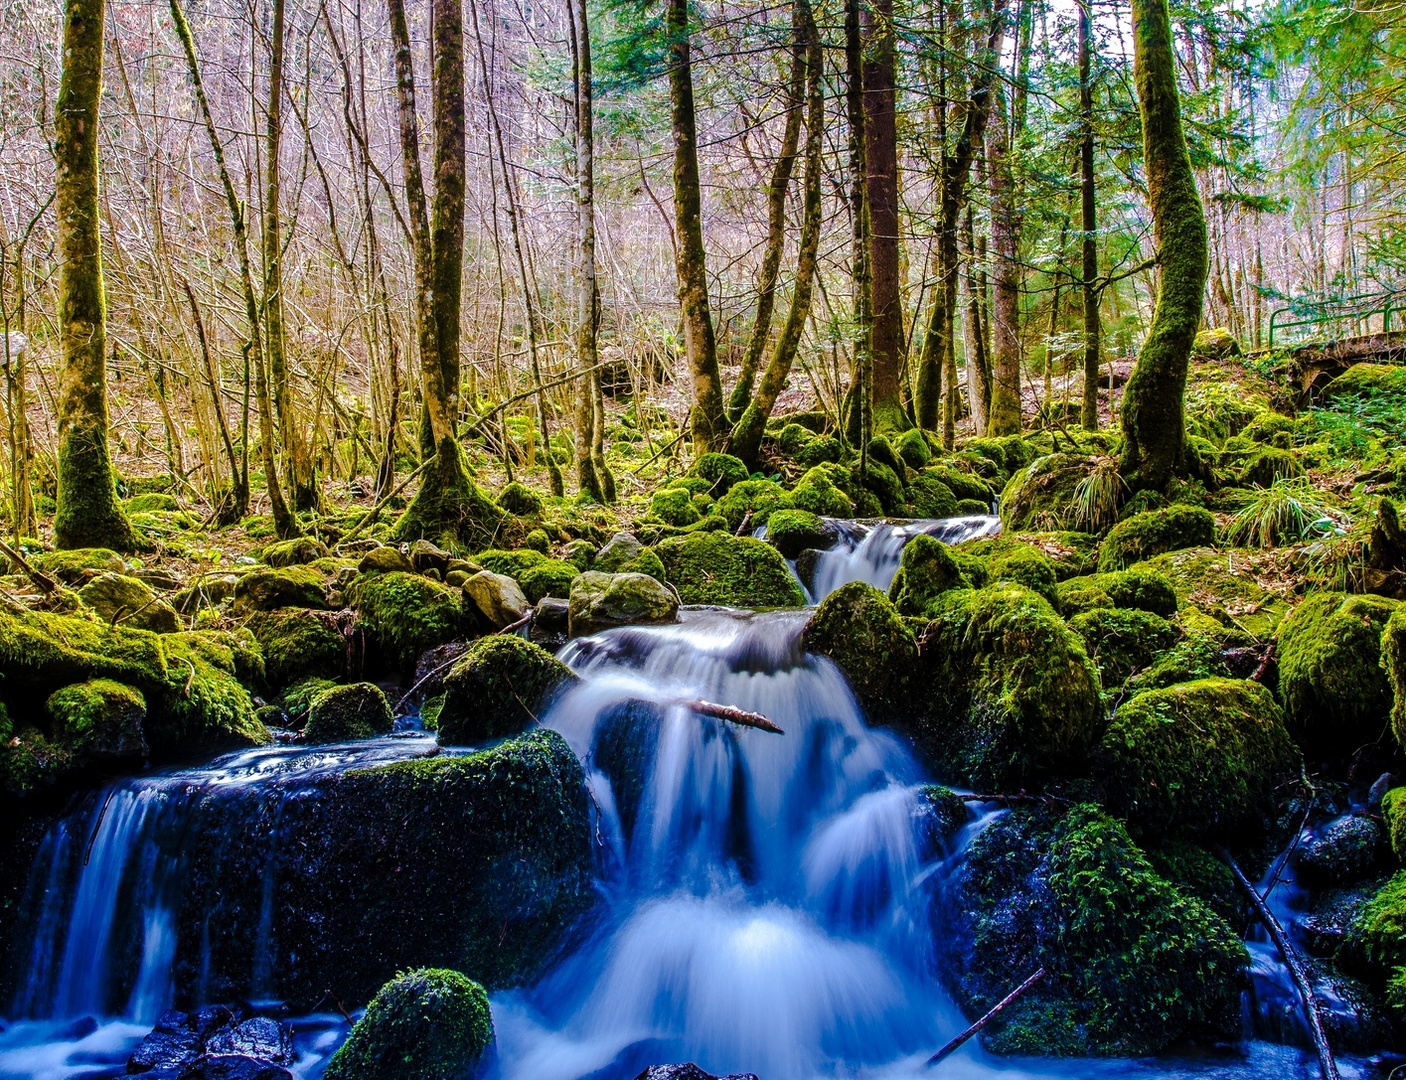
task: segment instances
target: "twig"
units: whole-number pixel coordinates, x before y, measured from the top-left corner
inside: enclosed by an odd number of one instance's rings
[[[385,495],[375,504],[371,507],[350,532],[340,539],[339,546],[346,544],[356,537],[379,513],[390,500],[400,494],[411,481],[423,472],[434,462],[436,458],[430,457],[403,479],[399,485]]]
[[[1030,795],[1022,792],[1017,794],[956,794],[956,798],[969,802],[990,802],[1006,804],[1049,804],[1068,805],[1068,800],[1057,796],[1049,795]]]
[[[1271,641],[1268,645],[1264,655],[1256,669],[1250,677],[1251,681],[1261,682],[1266,674],[1269,665],[1275,654],[1275,642]]]
[[[433,668],[414,684],[396,704],[394,711],[398,715],[400,710],[414,695],[423,685],[450,667],[462,658],[464,654],[460,653]]]
[[[929,1058],[925,1065],[930,1068],[940,1063],[962,1046],[965,1042],[984,1028],[1044,976],[1047,970],[1042,966],[984,1015]]]
[[[1218,853],[1230,868],[1239,886],[1250,900],[1288,967],[1304,1006],[1312,1039],[1318,1055],[1323,1080],[1339,1080],[1339,1072],[1323,1024],[1317,1001],[1305,970],[1285,931],[1252,884],[1248,881],[1227,849],[1221,848]]]
[[[89,863],[97,837],[111,802],[116,793],[116,788],[110,788],[105,798],[96,821],[85,852],[83,865],[86,867]]]
[[[679,432],[681,433],[668,443],[663,445],[657,452],[631,472],[637,476],[646,468],[661,456],[671,449],[685,438],[686,432]]]
[[[746,536],[753,517],[753,511],[749,508],[746,512],[734,536],[741,537]]]
[[[46,594],[52,594],[57,591],[58,587],[57,583],[45,574],[31,566],[27,560],[16,550],[0,539],[0,552],[21,568],[30,580]]]
[[[784,730],[761,714],[747,711],[733,707],[701,700],[693,700],[680,703],[695,713],[776,734],[785,734]]]

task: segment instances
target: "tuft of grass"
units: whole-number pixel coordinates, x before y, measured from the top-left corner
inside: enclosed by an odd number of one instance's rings
[[[1119,459],[1115,456],[1099,456],[1095,460],[1092,470],[1076,484],[1070,506],[1073,529],[1089,533],[1100,533],[1116,524],[1125,484],[1118,472]]]
[[[1312,537],[1322,538],[1339,534],[1345,530],[1341,516],[1304,477],[1282,477],[1269,487],[1253,489],[1226,529],[1225,540],[1233,546],[1267,548],[1296,543]]]

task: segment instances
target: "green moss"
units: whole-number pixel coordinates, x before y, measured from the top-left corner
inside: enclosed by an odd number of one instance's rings
[[[698,477],[709,481],[708,493],[719,498],[738,484],[747,480],[749,475],[746,465],[737,457],[721,453],[711,452],[700,456],[688,470],[689,477]]]
[[[518,578],[528,569],[542,564],[547,561],[547,556],[535,550],[526,548],[513,550],[489,549],[473,556],[472,562],[481,568],[497,574]]]
[[[1290,728],[1307,749],[1335,757],[1352,755],[1362,743],[1373,741],[1381,734],[1391,702],[1391,687],[1382,668],[1380,649],[1383,631],[1399,603],[1383,597],[1317,593],[1306,598],[1280,626],[1276,637],[1280,691]]]
[[[1056,576],[1053,562],[1036,547],[1022,544],[1011,544],[995,551],[987,561],[987,582],[1009,581],[1020,584],[1039,594],[1054,606],[1058,603],[1056,595]]]
[[[39,569],[55,577],[65,584],[72,585],[79,584],[86,580],[90,572],[103,571],[122,574],[127,571],[126,561],[117,552],[104,548],[80,548],[40,554],[32,559],[32,563]]]
[[[857,699],[874,721],[883,723],[911,716],[914,705],[909,691],[918,655],[914,635],[884,594],[863,582],[851,582],[839,588],[824,599],[804,627],[801,640],[803,649],[829,658],[844,672]]]
[[[773,511],[789,507],[792,501],[780,485],[771,480],[746,480],[734,485],[717,501],[716,512],[726,521],[730,531],[736,532],[751,513],[750,528],[764,525]]]
[[[868,491],[876,500],[883,514],[902,515],[906,512],[907,494],[902,481],[896,472],[888,465],[879,460],[871,459],[865,472],[861,473],[857,462],[852,468],[852,487],[858,491]]]
[[[305,727],[313,699],[326,690],[338,685],[335,680],[313,676],[298,682],[286,689],[279,697],[280,705],[288,720],[287,727],[297,730]]]
[[[974,500],[982,503],[984,508],[988,510],[996,494],[989,483],[975,472],[958,468],[945,461],[938,461],[922,470],[922,475],[940,481],[949,489],[957,500]]]
[[[942,519],[958,516],[957,500],[952,491],[937,475],[924,470],[915,474],[909,483],[909,500],[915,517],[922,519]]]
[[[824,463],[837,463],[842,460],[844,453],[842,445],[836,437],[823,433],[810,440],[798,450],[795,456],[796,461],[802,466],[808,468]]]
[[[826,549],[833,544],[837,535],[833,527],[827,525],[820,517],[805,510],[779,510],[769,516],[766,540],[787,558],[794,558],[805,548]]]
[[[1252,912],[1231,871],[1224,861],[1204,848],[1185,841],[1171,841],[1146,852],[1147,859],[1159,875],[1189,896],[1197,898],[1231,927],[1238,930],[1248,925]]]
[[[118,622],[136,629],[144,629],[159,633],[169,633],[180,629],[181,623],[174,609],[162,599],[143,581],[126,575],[103,572],[91,578],[78,592],[78,598],[104,621],[109,623]]]
[[[300,537],[270,544],[262,550],[259,557],[261,562],[269,566],[280,567],[308,564],[328,556],[329,552],[325,544],[311,537]]]
[[[366,1012],[327,1066],[326,1080],[443,1080],[471,1074],[493,1040],[493,1024],[485,989],[458,972],[445,969],[423,969],[399,974],[377,992]]]
[[[327,608],[326,583],[321,574],[310,567],[296,566],[281,568],[259,566],[242,576],[236,586],[234,597],[235,610],[244,613],[273,610],[280,607]]]
[[[573,563],[556,559],[547,559],[521,572],[517,579],[527,600],[535,604],[546,596],[568,599],[572,582],[581,572]]]
[[[1279,479],[1305,476],[1305,471],[1296,454],[1289,450],[1275,447],[1262,447],[1247,459],[1237,474],[1236,483],[1240,486],[1270,488]]]
[[[336,629],[315,612],[295,609],[281,609],[272,612],[258,613],[251,617],[247,625],[257,640],[263,654],[265,677],[270,688],[282,688],[311,676],[339,678],[346,666],[347,643]]]
[[[1105,691],[1111,692],[1123,684],[1134,672],[1147,668],[1175,643],[1179,635],[1176,628],[1158,615],[1134,609],[1096,609],[1070,617],[1069,626],[1082,637],[1091,657],[1098,668],[1101,683]]]
[[[749,608],[798,607],[804,604],[804,595],[780,554],[768,543],[749,537],[735,537],[719,531],[667,538],[654,548],[665,569],[665,580],[676,589],[682,602],[688,604],[719,604]]]
[[[791,423],[781,428],[776,437],[777,448],[783,455],[794,458],[806,445],[817,437],[815,433],[799,424]]]
[[[1165,575],[1145,565],[1135,565],[1127,570],[1073,578],[1059,584],[1056,588],[1060,609],[1067,617],[1100,607],[1111,607],[1144,611],[1167,618],[1178,612],[1178,601],[1175,589]]]
[[[1057,453],[1042,457],[1013,473],[1001,494],[1001,515],[1003,527],[1006,531],[1062,529],[1069,518],[1077,486],[1095,467],[1095,459],[1068,453]]]
[[[394,726],[391,707],[383,691],[373,683],[360,682],[327,688],[312,697],[305,730],[306,741],[311,744],[330,743],[364,739],[390,732]]]
[[[0,742],[0,793],[12,800],[22,800],[39,795],[59,784],[73,779],[73,762],[67,751],[50,741],[34,727],[25,727]]]
[[[537,492],[517,481],[513,481],[504,487],[497,497],[497,502],[500,507],[510,513],[522,517],[534,517],[542,512],[543,506],[543,499]]]
[[[677,488],[666,488],[655,493],[650,500],[649,515],[667,524],[679,527],[693,524],[701,520],[702,516],[691,500],[690,492]]]
[[[900,566],[890,586],[889,597],[901,615],[922,616],[941,594],[952,588],[970,588],[970,583],[963,574],[949,547],[929,535],[921,534],[912,538],[902,551]]]
[[[657,553],[651,548],[644,548],[637,555],[621,564],[618,569],[618,573],[628,573],[643,574],[662,582],[665,577],[665,568]]]
[[[1120,570],[1168,551],[1211,546],[1215,539],[1215,518],[1209,511],[1191,506],[1174,505],[1166,509],[1138,514],[1115,525],[1101,544],[1099,554],[1099,570],[1105,572]]]
[[[1266,585],[1266,581],[1277,576],[1272,554],[1258,553],[1238,549],[1219,551],[1208,548],[1196,548],[1165,553],[1147,561],[1146,568],[1165,576],[1171,583],[1182,607],[1193,607],[1228,628],[1239,628],[1259,640],[1268,640],[1290,608],[1277,586]]]
[[[1154,660],[1150,665],[1135,673],[1128,679],[1124,692],[1134,694],[1147,690],[1162,689],[1181,683],[1187,683],[1209,678],[1228,678],[1232,675],[1221,653],[1225,647],[1219,639],[1199,632],[1189,632]]]
[[[390,573],[362,577],[352,584],[351,598],[358,610],[357,624],[378,647],[388,663],[409,671],[423,651],[454,639],[469,630],[469,621],[458,592],[419,576],[405,573]]]
[[[1400,861],[1406,862],[1406,787],[1396,787],[1388,791],[1383,798],[1381,808],[1382,817],[1389,837],[1392,849]]]
[[[957,833],[968,821],[967,803],[949,788],[938,784],[929,784],[920,789],[917,796],[918,812],[924,817],[927,831],[931,838],[945,842]]]
[[[929,463],[933,454],[921,431],[915,427],[890,437],[890,442],[898,456],[910,467],[916,470],[921,469]]]
[[[1381,664],[1386,673],[1392,695],[1391,718],[1392,729],[1399,745],[1406,748],[1406,607],[1398,607],[1388,619],[1381,637]]]
[[[1105,732],[1100,749],[1109,805],[1156,839],[1243,838],[1243,830],[1261,824],[1276,778],[1294,766],[1298,758],[1271,693],[1250,680],[1206,679],[1142,693],[1123,704]]]
[[[572,637],[591,634],[620,625],[655,624],[671,624],[677,621],[678,599],[659,579],[646,574],[629,572],[614,574],[593,571],[579,576],[573,584],[569,605],[569,632]]]
[[[1083,641],[1070,630],[1045,599],[1021,585],[1003,581],[978,590],[954,590],[943,593],[927,612],[933,618],[924,635],[922,680],[929,693],[917,731],[920,745],[951,777],[995,791],[1018,790],[1079,760],[1096,736],[1102,718],[1097,670],[1086,654]]]
[[[514,543],[521,534],[512,535],[514,519],[506,516],[501,508],[481,491],[467,473],[459,444],[449,436],[441,442],[431,467],[422,475],[421,485],[414,498],[390,534],[396,540],[430,539],[446,549],[477,546],[497,542]]]
[[[141,761],[149,753],[142,728],[146,713],[146,701],[140,690],[109,679],[92,679],[56,690],[47,700],[46,710],[50,719],[52,739],[77,761],[109,761],[134,758]]]
[[[1406,394],[1406,368],[1389,364],[1359,363],[1352,366],[1329,382],[1323,393],[1324,402],[1337,402],[1349,397],[1368,397],[1380,395],[1396,396]]]
[[[1062,582],[1057,586],[1056,596],[1058,609],[1065,617],[1070,619],[1081,614],[1105,608],[1111,609],[1117,606],[1107,591],[1089,577],[1081,577]]]
[[[175,497],[167,493],[154,492],[134,496],[126,500],[124,504],[127,513],[152,512],[178,512],[181,508]]]
[[[21,700],[20,695],[29,695],[31,700],[41,700],[62,686],[92,678],[107,678],[135,686],[148,693],[166,685],[168,678],[167,660],[161,637],[146,631],[111,626],[86,619],[46,613],[12,611],[0,606],[0,669],[4,674],[3,692],[11,702]]]
[[[847,518],[853,515],[854,509],[849,495],[836,484],[835,477],[822,466],[816,466],[803,475],[789,494],[789,505],[822,516]]]
[[[551,696],[577,681],[572,672],[549,652],[515,635],[493,635],[477,640],[451,668],[444,679],[445,699],[438,716],[439,740],[444,745],[474,745],[521,732],[539,719]]]
[[[1406,870],[1401,870],[1389,879],[1360,911],[1349,926],[1339,956],[1361,970],[1377,988],[1390,988],[1393,992],[1392,1003],[1399,1013],[1406,1002],[1400,991],[1406,990]]]
[[[256,715],[249,693],[234,676],[232,656],[229,668],[222,663],[229,652],[200,632],[169,634],[162,639],[167,659],[168,677],[159,694],[148,693],[147,737],[154,759],[177,760],[270,743],[272,736]]]

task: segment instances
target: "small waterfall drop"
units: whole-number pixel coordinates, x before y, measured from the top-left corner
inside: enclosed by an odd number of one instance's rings
[[[819,554],[807,593],[811,602],[818,602],[839,587],[852,581],[863,581],[882,590],[887,589],[898,569],[904,546],[917,535],[927,534],[949,545],[1000,533],[1000,519],[996,516],[979,515],[947,519],[887,522],[834,521],[840,536],[831,548]]]

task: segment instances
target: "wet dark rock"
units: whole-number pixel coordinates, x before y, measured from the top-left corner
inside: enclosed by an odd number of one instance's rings
[[[1294,864],[1302,882],[1311,885],[1327,885],[1352,883],[1369,876],[1381,866],[1388,851],[1386,838],[1379,823],[1368,816],[1349,815],[1332,822],[1316,837],[1299,848],[1294,857]]]
[[[210,1055],[199,1059],[181,1074],[180,1080],[293,1080],[293,1074],[281,1066],[265,1060],[241,1055]]]
[[[281,1065],[295,1060],[291,1029],[275,1020],[263,1017],[248,1017],[245,1006],[206,1005],[188,1014],[172,1009],[162,1014],[152,1032],[146,1036],[127,1062],[126,1073],[143,1075],[153,1080],[291,1080],[292,1075]]]
[[[455,641],[436,646],[422,653],[416,664],[413,685],[418,687],[417,694],[427,699],[443,691],[444,678],[456,660],[463,656],[470,644],[462,641]]]
[[[195,1030],[184,1026],[171,1030],[155,1030],[144,1038],[128,1060],[127,1073],[145,1073],[153,1070],[178,1069],[188,1064],[200,1055],[202,1046],[201,1038]]]
[[[1380,810],[1386,793],[1397,784],[1396,776],[1389,772],[1385,772],[1370,786],[1368,798],[1368,810],[1376,811]]]
[[[1328,964],[1318,964],[1311,971],[1314,991],[1331,1046],[1338,1052],[1367,1053],[1393,1042],[1393,1026],[1379,1000],[1366,985],[1356,979],[1332,969]]]
[[[1363,908],[1373,897],[1382,883],[1379,878],[1370,882],[1347,888],[1326,889],[1315,894],[1309,912],[1296,920],[1297,928],[1301,933],[1309,951],[1315,955],[1331,957],[1343,942],[1349,929]]]
[[[203,1038],[207,1038],[228,1025],[237,1023],[243,1014],[242,1008],[238,1017],[231,1008],[216,1004],[201,1007],[190,1014],[187,1023]]]
[[[206,1052],[211,1055],[239,1055],[277,1062],[291,1061],[293,1057],[291,1033],[287,1027],[274,1020],[263,1017],[254,1017],[239,1024],[223,1027],[207,1039]]]
[[[531,624],[530,635],[532,642],[553,651],[563,646],[568,639],[570,606],[569,601],[551,597],[544,597],[536,607]]]
[[[652,1066],[642,1072],[634,1080],[758,1080],[756,1074],[748,1073],[739,1073],[720,1078],[708,1073],[693,1063]]]
[[[818,549],[808,548],[798,553],[795,562],[795,569],[797,576],[807,590],[813,593],[815,574],[822,551]]]

